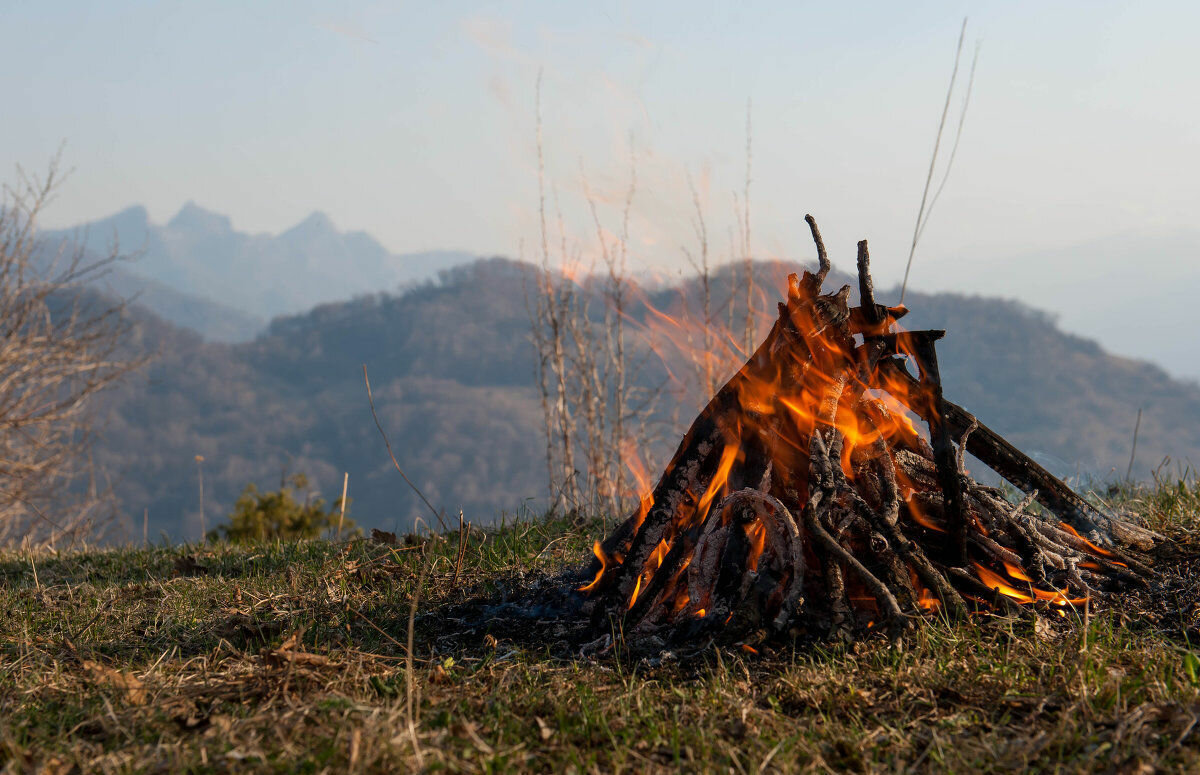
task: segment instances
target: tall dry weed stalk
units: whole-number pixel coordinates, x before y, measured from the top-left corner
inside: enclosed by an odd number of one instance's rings
[[[613,236],[604,228],[595,197],[581,172],[596,235],[600,272],[593,258],[585,270],[582,252],[570,250],[561,213],[557,213],[557,254],[552,256],[547,210],[547,187],[540,104],[541,76],[537,85],[536,138],[538,167],[540,250],[532,301],[526,293],[536,354],[536,374],[543,412],[547,470],[553,508],[561,513],[619,511],[627,494],[627,480],[622,455],[632,433],[635,438],[647,408],[631,409],[639,390],[632,384],[627,355],[627,332],[632,286],[628,273],[630,215],[636,191],[636,166],[632,152],[630,182],[625,198],[620,227]]]
[[[751,104],[748,100],[746,111],[745,177],[740,221],[743,240],[742,246],[743,266],[744,272],[743,277],[745,297],[745,313],[742,344],[743,352],[750,353],[756,345],[757,336],[754,300],[755,284],[751,235],[751,215],[750,204],[752,144]]]
[[[929,196],[934,177],[944,132],[958,76],[968,19],[964,18],[957,43],[954,62],[943,108],[940,117],[926,179],[924,185],[902,283],[899,303],[903,304],[916,250],[935,205],[944,189],[954,164],[970,102],[980,47],[977,42],[960,111],[951,152],[939,184],[931,200]]]
[[[646,314],[653,309],[648,293],[630,274],[631,217],[637,189],[637,167],[631,139],[629,182],[616,228],[605,228],[597,198],[582,168],[579,173],[596,240],[585,249],[569,243],[555,197],[557,234],[550,235],[540,79],[537,85],[536,136],[538,183],[539,248],[533,282],[526,284],[526,305],[531,321],[531,339],[536,352],[535,373],[543,414],[549,489],[555,511],[619,514],[638,498],[645,481],[644,454],[662,439],[677,436],[679,419],[716,392],[729,367],[715,351],[747,353],[753,346],[759,316],[750,233],[751,136],[750,107],[747,103],[746,177],[741,196],[734,194],[734,216],[739,238],[731,244],[728,269],[721,280],[730,292],[720,305],[715,300],[708,230],[702,197],[689,176],[696,247],[683,246],[684,255],[696,271],[700,300],[697,312],[688,293],[682,292],[673,315]],[[647,388],[646,370],[659,358],[669,377],[667,381]],[[665,332],[646,323],[647,316],[669,321],[676,330]],[[738,321],[739,335],[733,335],[735,314],[745,314]],[[730,323],[727,329],[720,321],[727,313]],[[664,409],[662,398],[672,398]]]
[[[541,98],[542,75],[539,71],[536,90],[536,135],[539,203],[540,267],[537,277],[534,335],[539,354],[539,385],[541,389],[547,435],[547,459],[554,510],[563,512],[578,507],[579,502],[574,462],[573,423],[567,394],[566,343],[567,331],[564,318],[572,312],[574,294],[570,283],[557,281],[550,267],[550,252],[546,210],[546,181],[542,131]]]
[[[701,329],[703,353],[711,353],[713,348],[714,326],[712,299],[712,276],[709,255],[709,245],[706,219],[700,196],[690,175],[687,180],[694,210],[693,228],[698,249],[694,252],[686,246],[681,247],[685,258],[695,272],[700,286],[701,304]],[[715,394],[718,386],[715,365],[711,357],[693,359],[696,379],[706,393],[710,395]]]

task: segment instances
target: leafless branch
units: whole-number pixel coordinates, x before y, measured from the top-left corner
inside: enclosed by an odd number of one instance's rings
[[[145,357],[132,357],[122,349],[131,324],[123,302],[107,299],[86,286],[119,258],[118,252],[96,259],[78,245],[46,243],[38,234],[38,220],[62,180],[59,157],[54,158],[43,178],[18,171],[16,185],[4,186],[0,209],[0,540],[53,541],[80,529],[103,494],[95,487],[75,486],[78,479],[93,469],[89,453],[93,438],[91,405],[96,395],[147,361]]]

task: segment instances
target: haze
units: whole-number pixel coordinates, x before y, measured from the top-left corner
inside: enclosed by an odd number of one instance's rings
[[[1190,3],[921,3],[831,4],[571,3],[470,4],[464,3],[7,3],[0,7],[0,43],[9,64],[0,73],[6,106],[0,164],[38,170],[65,140],[64,160],[75,170],[44,225],[70,227],[142,203],[161,222],[190,200],[230,216],[241,231],[279,232],[319,209],[344,229],[366,230],[395,253],[442,249],[532,257],[537,238],[536,84],[540,70],[547,178],[573,244],[587,262],[595,235],[583,196],[586,180],[608,228],[617,229],[632,166],[638,176],[631,228],[635,271],[684,272],[683,246],[694,247],[689,175],[699,190],[716,260],[727,260],[734,231],[734,196],[745,196],[747,103],[751,118],[751,251],[761,257],[809,257],[803,213],[816,213],[836,258],[851,262],[856,239],[870,238],[877,277],[882,285],[900,281],[962,19],[969,16],[963,78],[976,41],[981,43],[978,71],[955,168],[919,248],[912,281],[914,287],[1013,296],[1058,314],[1064,326],[1121,353],[1153,359],[1175,374],[1200,377],[1200,348],[1189,328],[1191,296],[1200,288],[1200,233],[1192,220],[1200,204],[1200,102],[1193,98],[1199,63],[1192,38],[1200,23],[1200,6]]]

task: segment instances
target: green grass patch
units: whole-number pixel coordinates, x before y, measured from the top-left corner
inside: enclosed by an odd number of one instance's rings
[[[460,568],[458,538],[400,537],[394,547],[361,539],[342,544],[319,541],[0,555],[0,763],[13,771],[325,771],[552,772],[1037,771],[1200,771],[1200,601],[1188,598],[1187,571],[1197,551],[1190,534],[1200,520],[1200,490],[1172,483],[1159,488],[1109,493],[1184,547],[1164,559],[1177,584],[1130,594],[1128,603],[1051,622],[979,616],[954,624],[932,619],[893,649],[884,638],[852,644],[795,644],[756,655],[729,648],[653,663],[615,655],[590,660],[576,655],[553,618],[508,616],[503,602],[583,562],[607,526],[598,521],[579,525],[560,519],[523,521],[469,534]],[[419,585],[411,671],[407,651],[410,606]]]

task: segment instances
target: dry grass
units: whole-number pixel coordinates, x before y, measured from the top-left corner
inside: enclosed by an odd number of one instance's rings
[[[599,523],[577,528],[564,521],[532,521],[488,532],[470,531],[458,572],[459,540],[334,544],[324,542],[143,549],[0,558],[0,730],[0,758],[6,771],[412,771],[656,772],[661,771],[1009,771],[1022,769],[1117,772],[1200,770],[1200,669],[1194,556],[1168,560],[1165,589],[1130,596],[1123,609],[1058,620],[976,618],[956,625],[933,621],[895,651],[884,641],[854,644],[802,644],[763,655],[712,649],[659,661],[578,658],[569,624],[511,601],[533,589],[535,599],[550,603],[548,580],[586,555]],[[1140,493],[1134,501],[1182,535],[1197,522],[1195,487]],[[415,619],[412,732],[409,727],[406,663],[410,603],[424,568],[427,573]]]

